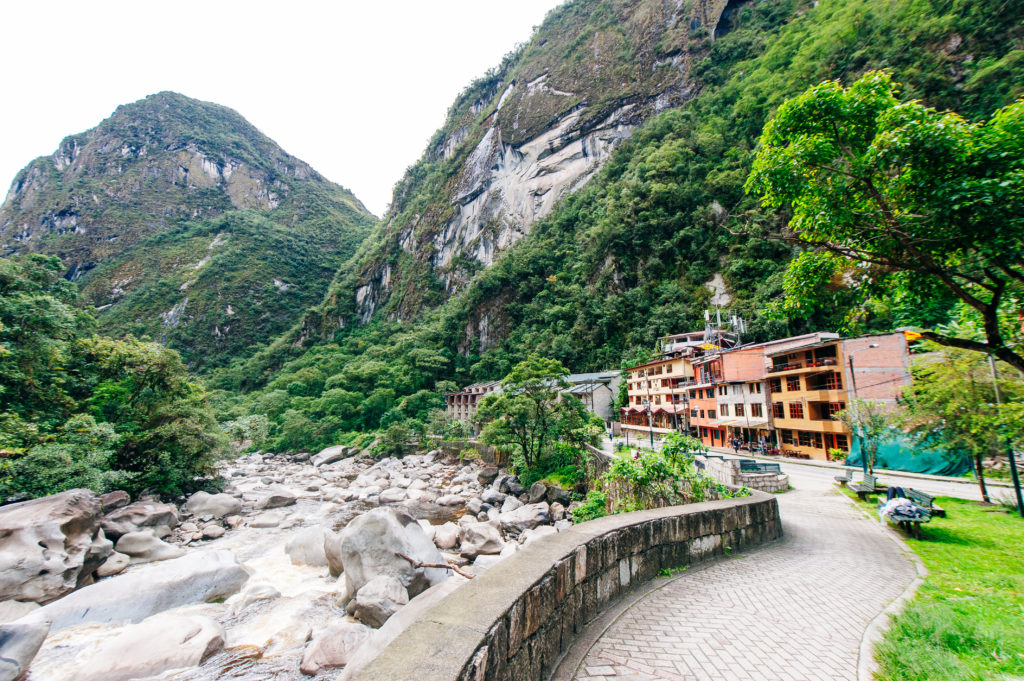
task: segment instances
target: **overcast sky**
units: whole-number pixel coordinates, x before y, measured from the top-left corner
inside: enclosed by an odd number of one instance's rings
[[[4,196],[16,173],[32,159],[53,153],[62,138],[94,127],[118,106],[166,89],[233,108],[289,152],[311,164],[326,177],[353,190],[372,212],[381,215],[403,170],[419,158],[431,134],[443,123],[445,112],[458,92],[531,34],[532,29],[559,0],[393,0],[389,2],[311,1],[269,2],[222,0],[161,2],[125,1],[58,2],[36,0],[0,4],[0,60],[4,73],[0,111],[0,197]]]

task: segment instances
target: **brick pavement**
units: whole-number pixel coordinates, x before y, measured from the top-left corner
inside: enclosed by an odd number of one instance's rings
[[[828,681],[857,679],[858,659],[862,636],[869,623],[913,582],[917,570],[903,548],[823,482],[800,479],[799,488],[779,496],[785,536],[781,541],[686,572],[647,594],[622,613],[587,652],[574,677],[575,681]]]

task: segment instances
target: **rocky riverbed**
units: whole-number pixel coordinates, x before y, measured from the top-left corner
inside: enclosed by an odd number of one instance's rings
[[[135,501],[118,492],[99,497],[82,489],[0,508],[0,681],[17,678],[27,670],[28,681],[163,679],[293,679],[337,676],[341,667],[358,668],[430,604],[532,540],[569,526],[569,494],[538,483],[527,490],[503,470],[444,458],[438,451],[379,461],[340,446],[311,455],[247,455],[224,465],[226,485],[221,494],[196,493],[178,507],[149,498]]]

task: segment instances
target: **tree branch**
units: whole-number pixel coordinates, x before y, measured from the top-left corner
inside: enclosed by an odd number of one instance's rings
[[[395,555],[408,561],[415,568],[436,568],[449,569],[468,579],[474,578],[473,574],[465,572],[458,567],[449,563],[425,563],[417,561],[411,557],[400,552],[395,552]]]

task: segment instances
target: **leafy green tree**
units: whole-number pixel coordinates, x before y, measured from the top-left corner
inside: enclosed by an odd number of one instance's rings
[[[869,473],[873,473],[879,447],[890,431],[892,423],[892,416],[883,403],[871,400],[855,399],[850,402],[849,407],[835,414],[833,418],[846,424],[850,429],[855,439],[860,442],[862,453]]]
[[[935,111],[916,101],[900,102],[896,95],[899,87],[886,72],[870,72],[846,88],[835,82],[824,82],[785,102],[765,127],[745,190],[758,194],[764,207],[792,210],[789,226],[797,240],[813,248],[792,263],[785,278],[783,312],[805,317],[826,301],[819,295],[828,282],[847,282],[851,308],[898,293],[910,304],[926,309],[939,301],[957,301],[976,314],[984,333],[985,342],[926,329],[923,336],[944,345],[991,354],[1024,372],[1024,334],[1019,321],[1024,312],[1024,99],[1001,109],[984,123],[971,123],[955,113]]]
[[[538,468],[554,443],[564,439],[581,445],[586,439],[587,413],[581,402],[573,396],[560,394],[569,385],[565,379],[569,372],[560,362],[531,354],[526,360],[515,366],[502,382],[501,391],[483,397],[476,413],[477,420],[485,425],[481,436],[484,442],[500,447],[514,447],[522,458],[526,469]]]
[[[983,458],[1006,454],[1007,435],[1018,445],[1024,444],[1024,425],[1021,421],[1021,405],[1024,401],[1024,381],[1012,371],[1002,370],[999,384],[1004,404],[997,406],[990,368],[985,357],[972,352],[934,346],[936,351],[919,357],[912,368],[914,380],[903,392],[901,420],[911,431],[926,437],[953,459],[971,458],[983,499],[989,500],[984,478]]]

